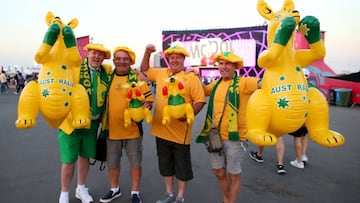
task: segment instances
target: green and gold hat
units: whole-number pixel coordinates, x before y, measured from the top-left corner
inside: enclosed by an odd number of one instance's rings
[[[216,54],[214,57],[214,61],[217,62],[221,59],[227,61],[231,63],[235,63],[237,64],[237,68],[241,69],[243,66],[243,59],[232,52],[224,52],[222,53]]]
[[[90,50],[97,50],[105,53],[105,59],[110,59],[111,55],[111,54],[110,50],[104,47],[104,45],[100,44],[88,44],[85,46],[85,50],[88,52]]]
[[[132,66],[135,62],[135,52],[133,51],[129,48],[125,46],[119,46],[115,48],[113,52],[114,57],[115,55],[115,53],[119,51],[122,51],[127,52],[131,60],[131,64]]]
[[[190,55],[188,51],[184,48],[178,45],[170,47],[167,49],[166,49],[164,53],[165,57],[167,57],[172,54],[181,54],[185,56],[185,57],[189,57]]]

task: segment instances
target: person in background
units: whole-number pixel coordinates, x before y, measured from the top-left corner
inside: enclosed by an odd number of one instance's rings
[[[111,55],[110,51],[101,44],[87,44],[84,49],[88,52],[87,58],[85,58],[80,68],[80,78],[79,83],[84,86],[89,96],[91,115],[91,127],[88,129],[74,129],[71,134],[64,133],[64,129],[70,128],[73,125],[66,120],[61,124],[58,136],[58,140],[60,148],[61,164],[61,193],[59,199],[59,203],[69,203],[69,187],[74,175],[75,168],[75,164],[77,161],[77,185],[75,193],[75,197],[83,203],[93,202],[93,199],[85,186],[85,182],[89,171],[89,158],[95,158],[96,154],[96,142],[97,134],[103,112],[105,109],[106,94],[109,83],[109,76],[112,70],[111,65],[103,64],[104,59],[109,59]]]
[[[286,173],[286,170],[284,166],[283,161],[285,150],[285,146],[282,137],[278,137],[278,141],[276,145],[277,162],[276,166],[277,172],[278,174],[282,175]],[[249,156],[255,161],[259,163],[263,163],[264,161],[263,155],[264,147],[265,146],[258,146],[258,150],[256,151],[250,151]],[[259,87],[260,88],[261,88],[262,80],[261,78],[258,83]]]
[[[210,157],[211,167],[220,187],[222,194],[224,203],[235,203],[241,186],[240,175],[242,171],[241,163],[244,155],[247,149],[246,126],[245,118],[246,112],[246,107],[251,94],[258,89],[258,78],[242,77],[238,75],[237,70],[243,67],[243,59],[231,52],[224,52],[214,56],[214,61],[218,63],[218,69],[221,77],[212,82],[204,88],[206,96],[210,96],[204,127],[200,134],[195,141],[198,143],[205,143],[207,134],[213,125],[220,129],[220,135],[223,145],[223,149],[219,152],[211,152]]]
[[[124,115],[125,109],[128,109],[128,103],[124,101],[127,97],[128,89],[123,86],[136,82],[138,85],[141,81],[141,76],[134,70],[130,67],[135,63],[135,53],[127,47],[123,46],[117,46],[113,52],[113,61],[115,68],[111,76],[111,81],[108,98],[108,110],[109,136],[107,139],[107,161],[110,184],[110,191],[100,199],[100,202],[110,202],[116,198],[120,197],[122,193],[119,184],[119,175],[120,177],[122,151],[124,150],[130,163],[131,191],[131,203],[141,203],[142,201],[139,193],[140,187],[140,182],[142,170],[142,165],[141,167],[143,148],[142,144],[143,138],[143,130],[141,122],[132,121],[130,126],[125,127]],[[142,104],[145,108],[151,109],[153,99],[151,91],[145,81],[140,87],[141,93],[145,98]]]
[[[16,92],[15,90],[14,94],[19,94],[21,90],[25,87],[25,79],[22,74],[22,73],[18,71],[16,75],[15,74],[16,86]]]
[[[6,72],[3,70],[2,70],[0,75],[1,89],[1,93],[5,93],[9,92],[7,90],[7,79]]]
[[[290,162],[291,165],[297,168],[303,169],[305,165],[308,161],[308,158],[306,154],[307,153],[308,137],[306,136],[308,132],[307,127],[306,129],[305,123],[303,126],[296,131],[288,134],[294,136],[294,145],[296,154],[296,158],[295,160]],[[310,75],[310,71],[308,69],[304,68],[303,69],[304,77],[308,80],[309,80]],[[316,86],[308,81],[308,85],[309,88],[316,88]]]
[[[287,171],[286,170],[284,166],[283,161],[285,150],[285,146],[283,141],[283,137],[278,137],[277,140],[276,149],[277,159],[276,170],[277,168],[277,173],[281,175],[286,174]],[[263,163],[264,161],[263,155],[264,147],[265,146],[258,146],[258,151],[250,151],[250,157],[254,160],[259,163]]]
[[[294,144],[296,155],[296,159],[292,161],[290,161],[290,164],[294,167],[301,169],[303,169],[307,161],[308,163],[308,158],[306,154],[307,151],[308,139],[306,135],[307,135],[308,131],[305,125],[304,125],[296,131],[288,134],[294,136]]]
[[[157,50],[153,44],[148,44],[146,48],[141,66],[141,70],[147,77],[149,81],[156,82],[156,90],[154,116],[151,132],[156,138],[156,143],[159,169],[160,173],[164,178],[166,189],[165,197],[161,200],[158,200],[157,203],[173,203],[171,202],[181,203],[185,202],[184,197],[187,184],[193,178],[193,174],[191,162],[190,146],[192,134],[192,129],[193,123],[188,124],[186,116],[179,119],[173,119],[166,125],[162,124],[163,109],[168,103],[168,99],[163,97],[161,88],[166,84],[165,80],[172,76],[177,76],[183,81],[185,93],[184,98],[185,102],[191,104],[195,115],[199,113],[206,102],[206,100],[200,79],[192,72],[185,73],[185,57],[191,56],[187,50],[178,45],[170,47],[164,51],[164,55],[169,59],[169,68],[149,68],[149,63],[150,55]],[[174,175],[178,181],[178,191],[176,196],[174,190]]]

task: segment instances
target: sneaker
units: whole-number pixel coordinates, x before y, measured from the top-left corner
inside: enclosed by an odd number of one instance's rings
[[[280,174],[281,175],[286,173],[286,171],[283,165],[276,165],[278,174]]]
[[[250,151],[250,157],[257,162],[262,163],[264,162],[263,156],[258,156],[257,152]]]
[[[305,155],[303,155],[302,158],[303,163],[306,164],[308,161],[308,157]]]
[[[60,195],[59,199],[59,203],[69,203],[69,195]]]
[[[157,203],[173,203],[176,199],[175,195],[171,196],[167,193],[166,192],[163,200],[159,200],[155,202]]]
[[[139,194],[133,194],[131,197],[131,203],[142,203],[142,202],[141,198]]]
[[[299,163],[296,158],[295,160],[290,162],[290,164],[294,167],[301,169],[305,168],[304,167],[304,163],[303,162]]]
[[[88,188],[77,188],[76,190],[75,197],[80,200],[81,200],[82,203],[88,203],[93,202],[93,198],[90,195],[88,191]]]
[[[114,192],[111,190],[104,196],[102,198],[101,197],[99,201],[105,203],[111,202],[113,200],[121,196],[122,194],[120,189],[116,192]]]
[[[175,203],[184,203],[184,201],[185,203],[184,198],[176,198]]]

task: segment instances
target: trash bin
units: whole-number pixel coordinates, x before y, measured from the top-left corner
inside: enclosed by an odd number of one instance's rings
[[[329,104],[331,105],[335,105],[336,103],[336,96],[335,89],[337,88],[330,88],[329,91],[330,92],[329,95],[330,95],[329,100]]]
[[[335,102],[337,106],[350,106],[351,95],[352,89],[342,88],[336,88],[335,91],[336,98]]]

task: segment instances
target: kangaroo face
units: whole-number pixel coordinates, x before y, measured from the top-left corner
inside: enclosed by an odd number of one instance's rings
[[[285,0],[283,6],[279,11],[275,12],[265,1],[266,0],[259,0],[257,5],[257,9],[260,15],[269,21],[267,37],[269,46],[270,46],[273,41],[275,35],[278,28],[285,17],[292,17],[295,19],[296,25],[298,25],[300,21],[300,14],[298,11],[294,10],[294,4],[292,0]]]

